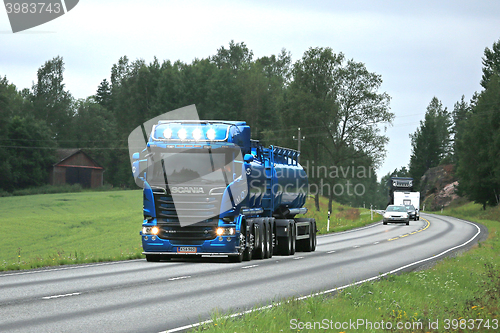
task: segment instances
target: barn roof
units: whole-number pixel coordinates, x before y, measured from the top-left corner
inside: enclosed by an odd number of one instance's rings
[[[97,169],[105,169],[91,157],[82,150],[78,148],[72,148],[70,149],[57,149],[56,151],[56,155],[58,162],[57,162],[52,166],[69,166],[64,164],[64,162],[68,160],[72,157],[78,154],[82,154],[95,166],[86,166],[82,165],[81,167],[85,167]]]

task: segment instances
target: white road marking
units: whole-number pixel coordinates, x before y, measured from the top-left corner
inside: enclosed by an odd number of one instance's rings
[[[293,260],[297,260],[302,259],[305,257],[294,257]]]
[[[168,279],[168,281],[172,281],[184,279],[190,278],[192,276],[182,276],[180,277],[176,277]]]
[[[44,297],[42,298],[47,300],[51,299],[54,299],[64,297],[66,297],[79,295],[82,293],[76,293],[78,292],[74,293],[58,295]]]
[[[258,265],[249,265],[251,266],[246,266],[240,268],[245,269],[251,268],[258,267]]]
[[[336,252],[335,250],[331,250],[333,251],[329,251],[327,252],[328,254]]]

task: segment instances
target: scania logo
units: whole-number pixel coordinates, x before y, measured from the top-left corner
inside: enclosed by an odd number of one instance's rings
[[[204,193],[203,187],[195,187],[188,186],[184,187],[170,187],[171,193],[176,194],[176,193],[180,194],[191,193],[199,194],[197,193]]]

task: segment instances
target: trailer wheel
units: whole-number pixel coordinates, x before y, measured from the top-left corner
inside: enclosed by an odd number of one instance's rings
[[[314,232],[314,223],[312,220],[309,224],[309,238],[303,241],[303,248],[304,252],[309,252],[314,251],[313,249],[315,246],[314,241],[315,237]]]
[[[291,250],[290,254],[293,255],[295,254],[296,250],[296,234],[295,223],[291,223],[290,225],[291,235]]]
[[[312,247],[311,251],[315,251],[316,250],[317,242],[317,227],[315,219],[312,219],[312,226],[313,240]]]
[[[293,248],[292,239],[292,231],[289,224],[288,229],[287,236],[285,237],[278,237],[278,244],[277,249],[278,247],[278,253],[281,255],[287,256],[292,254],[292,246]]]

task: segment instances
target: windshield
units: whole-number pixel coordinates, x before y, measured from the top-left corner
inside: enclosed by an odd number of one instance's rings
[[[162,153],[156,153],[150,161],[147,177],[148,182],[153,185],[192,182],[201,183],[217,183],[222,185],[226,185],[233,181],[234,178],[241,175],[241,164],[237,167],[237,162],[233,160],[233,152],[229,151],[224,153],[209,153],[205,151],[200,152]]]
[[[407,205],[406,208],[408,210],[415,210],[415,207],[412,205]]]
[[[388,206],[386,210],[387,211],[404,212],[406,211],[406,208],[403,206]]]

